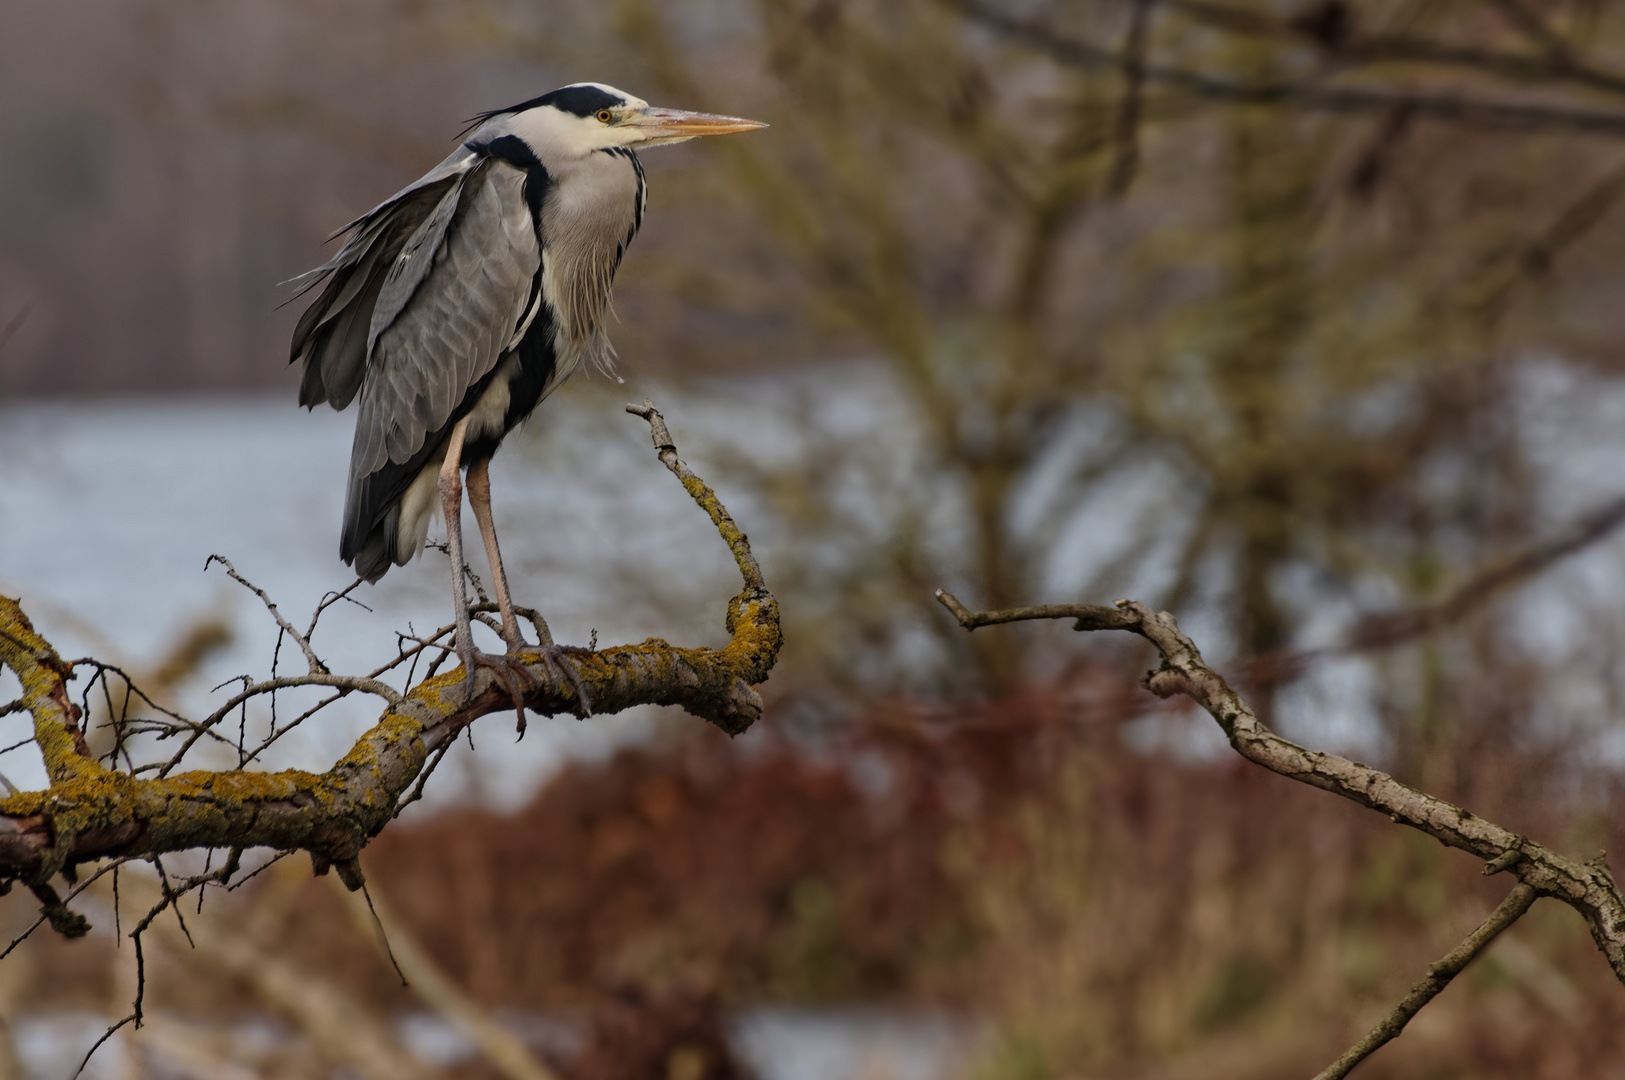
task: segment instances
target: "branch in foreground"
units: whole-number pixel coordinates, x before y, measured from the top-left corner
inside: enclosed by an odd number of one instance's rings
[[[1394,1010],[1336,1061],[1316,1076],[1313,1080],[1341,1080],[1358,1064],[1373,1052],[1399,1035],[1407,1023],[1504,930],[1525,914],[1536,898],[1535,889],[1520,882],[1488,917],[1452,951],[1430,967],[1427,976],[1415,985]]]
[[[45,895],[52,877],[90,860],[128,856],[145,858],[190,848],[267,848],[309,851],[318,874],[333,866],[352,890],[364,883],[356,855],[389,822],[427,763],[480,716],[513,708],[512,696],[495,672],[476,671],[471,694],[463,694],[461,670],[429,677],[389,707],[377,725],[362,735],[346,756],[326,772],[191,771],[144,779],[102,765],[88,753],[80,727],[82,713],[67,694],[72,668],[35,631],[16,600],[0,597],[0,663],[17,674],[51,782],[49,789],[0,798],[0,892],[19,879]],[[525,707],[543,716],[578,712],[578,685],[589,692],[597,716],[644,704],[676,705],[734,735],[744,731],[760,716],[762,700],[753,687],[766,679],[782,642],[777,603],[766,587],[747,542],[713,492],[679,460],[659,413],[647,405],[635,410],[651,422],[658,454],[715,522],[739,567],[745,587],[729,604],[726,625],[732,639],[722,649],[678,647],[658,639],[599,650],[579,648],[523,655],[534,688],[525,695]],[[321,674],[304,678],[324,685],[335,676]]]
[[[1195,645],[1179,629],[1173,617],[1132,601],[1120,601],[1113,607],[1084,604],[1047,606],[973,613],[951,595],[939,590],[938,599],[968,631],[992,624],[1048,618],[1075,618],[1077,630],[1122,630],[1143,637],[1161,653],[1162,665],[1145,676],[1142,685],[1161,698],[1183,695],[1199,704],[1219,723],[1233,749],[1252,762],[1281,775],[1349,799],[1456,848],[1486,859],[1488,872],[1508,871],[1539,895],[1555,898],[1575,909],[1585,920],[1594,941],[1618,978],[1625,983],[1625,902],[1604,860],[1577,862],[1445,801],[1408,786],[1378,770],[1340,756],[1299,746],[1265,726],[1236,692],[1204,662]]]
[[[1447,985],[1495,936],[1522,916],[1538,896],[1550,896],[1567,904],[1580,914],[1616,977],[1625,983],[1625,902],[1603,858],[1580,864],[1440,799],[1404,785],[1384,773],[1342,757],[1298,746],[1265,726],[1223,678],[1206,665],[1193,642],[1179,630],[1173,617],[1132,601],[1120,601],[1113,607],[1086,604],[1050,605],[975,613],[940,589],[935,595],[965,629],[1034,619],[1075,618],[1077,630],[1123,630],[1147,639],[1163,657],[1159,668],[1146,674],[1142,685],[1161,698],[1185,695],[1209,712],[1219,723],[1233,749],[1249,760],[1279,774],[1341,796],[1436,838],[1442,843],[1486,858],[1485,875],[1510,871],[1520,882],[1485,922],[1429,972],[1381,1023],[1315,1079],[1339,1080],[1368,1055],[1398,1035],[1412,1017]]]

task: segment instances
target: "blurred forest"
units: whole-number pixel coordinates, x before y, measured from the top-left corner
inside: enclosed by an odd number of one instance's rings
[[[945,1010],[972,1032],[952,1075],[975,1078],[1307,1076],[1333,1058],[1501,895],[1458,855],[1224,757],[1206,723],[1132,688],[1149,654],[1070,639],[1056,626],[963,631],[931,599],[942,586],[980,607],[1131,596],[1174,612],[1271,721],[1300,742],[1354,750],[1400,778],[1575,855],[1623,849],[1621,468],[1625,305],[1625,13],[1599,0],[340,0],[326,3],[171,0],[10,0],[0,19],[0,335],[0,394],[10,398],[270,389],[292,399],[285,280],[320,260],[322,236],[440,160],[465,117],[579,78],[610,82],[658,103],[762,118],[767,132],[649,155],[650,216],[616,284],[623,369],[777,424],[771,447],[726,424],[693,433],[729,488],[745,493],[789,635],[760,736],[734,744],[679,724],[607,764],[571,766],[513,816],[476,807],[396,825],[363,857],[378,893],[449,978],[490,1011],[569,1017],[573,1041],[536,1044],[573,1078],[743,1076],[718,1040],[748,1006],[871,1003]],[[1576,919],[1540,907],[1359,1076],[1620,1077],[1625,1002]],[[223,924],[373,1016],[417,1009],[328,886],[279,867],[213,909]],[[243,969],[178,952],[153,975],[157,1011],[223,1021],[270,1009],[309,1043],[257,1057],[229,1039],[174,1027],[174,1043],[215,1055],[193,1075],[314,1076],[353,1068]],[[114,1009],[128,979],[107,938],[32,942],[0,969],[0,1016],[44,1008]],[[517,1075],[471,1057],[445,1075]],[[1432,619],[1380,621],[1446,597]]]

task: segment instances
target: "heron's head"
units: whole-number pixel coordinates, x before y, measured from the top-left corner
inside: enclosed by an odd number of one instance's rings
[[[656,107],[632,95],[601,83],[575,83],[514,107],[482,114],[476,122],[522,137],[538,154],[580,157],[601,150],[673,144],[700,136],[746,131],[766,127],[764,123],[740,118]]]

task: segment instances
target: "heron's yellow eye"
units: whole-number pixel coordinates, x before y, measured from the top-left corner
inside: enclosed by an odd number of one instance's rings
[[[608,123],[613,119],[613,115],[610,110],[605,109],[600,111],[596,114],[596,118],[603,123]]]

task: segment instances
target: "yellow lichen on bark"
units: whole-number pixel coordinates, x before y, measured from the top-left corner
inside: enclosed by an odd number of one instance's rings
[[[68,667],[29,623],[15,600],[0,597],[0,662],[18,674],[52,781],[50,789],[0,798],[0,877],[42,881],[70,864],[116,854],[137,855],[190,848],[266,846],[309,850],[320,865],[337,864],[343,873],[363,845],[385,826],[432,752],[480,716],[508,707],[510,699],[487,672],[477,672],[474,693],[465,687],[461,668],[426,679],[367,731],[328,772],[193,771],[166,777],[139,778],[103,766],[87,755],[67,689]],[[645,703],[678,705],[732,733],[742,732],[758,717],[762,703],[752,687],[766,678],[782,642],[776,601],[765,589],[748,588],[729,603],[727,625],[732,637],[724,649],[682,648],[658,639],[598,651],[568,649],[567,656],[597,714]],[[535,685],[525,696],[527,707],[544,714],[582,710],[573,685],[540,654],[525,667]]]
[[[362,883],[356,855],[387,824],[429,760],[478,717],[511,708],[520,689],[525,708],[538,714],[607,714],[640,704],[675,705],[736,735],[758,719],[764,703],[753,687],[767,678],[783,641],[777,602],[766,587],[747,540],[714,493],[679,460],[653,407],[657,453],[714,523],[738,565],[745,588],[728,603],[726,625],[731,638],[723,649],[677,647],[659,638],[595,651],[573,648],[522,655],[525,687],[510,687],[488,668],[466,675],[461,668],[429,677],[404,696],[372,679],[335,680],[302,645],[325,685],[377,693],[393,704],[327,772],[195,771],[144,778],[103,766],[89,754],[67,686],[73,671],[33,628],[16,600],[0,597],[0,663],[17,674],[51,783],[49,789],[0,799],[0,883],[22,879],[51,896],[46,880],[73,864],[111,856],[140,856],[193,848],[265,846],[309,851],[319,872],[332,864],[352,889]],[[299,684],[283,677],[245,690],[241,699]],[[206,724],[179,727],[194,741],[206,736]]]
[[[35,630],[16,599],[0,596],[0,663],[16,674],[23,687],[22,706],[33,716],[35,740],[43,756],[48,775],[56,782],[101,772],[99,765],[82,755],[83,741],[77,727],[77,711],[66,694],[64,681],[69,669],[55,651]]]

